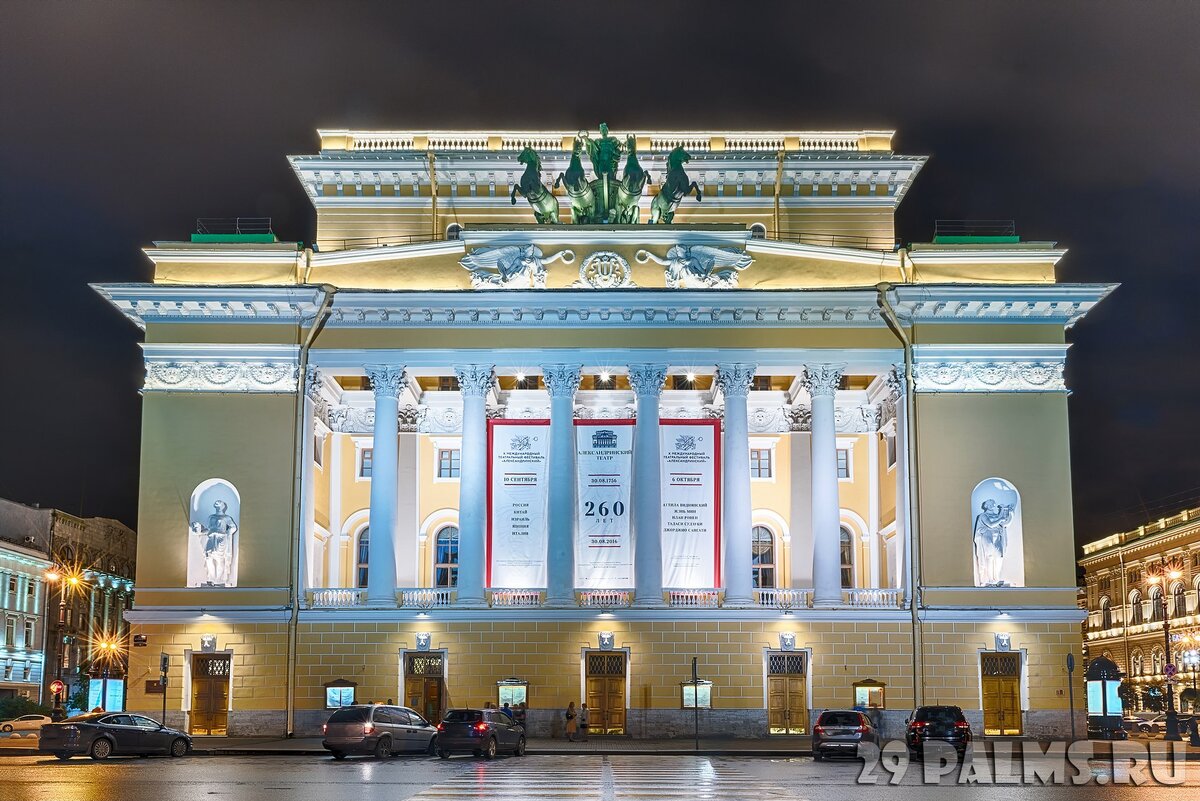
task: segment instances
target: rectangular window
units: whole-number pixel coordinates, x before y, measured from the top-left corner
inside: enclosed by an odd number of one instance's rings
[[[29,649],[34,647],[34,621],[30,620],[26,620],[24,623],[24,648]]]
[[[885,438],[885,443],[887,459],[887,467],[891,468],[895,466],[897,458],[897,448],[896,437],[893,435],[887,435]]]
[[[355,687],[326,687],[326,709],[334,709],[355,705]]]
[[[768,448],[760,449],[754,448],[750,450],[750,460],[751,478],[767,479],[772,477],[772,451]]]
[[[12,617],[7,617],[5,623],[5,637],[4,644],[11,648],[15,646],[16,619]]]
[[[437,478],[460,478],[460,471],[461,451],[458,449],[439,449],[437,459]]]
[[[755,391],[771,391],[771,377],[766,375],[756,375],[752,380],[752,389]]]
[[[35,586],[33,582],[27,582],[26,589],[26,594],[28,598],[33,598],[35,595]]]
[[[851,479],[851,474],[850,453],[849,449],[838,448],[837,451],[837,475],[839,479]]]
[[[10,576],[8,582],[8,588],[9,592],[15,594],[17,591],[17,578],[14,576]]]
[[[359,478],[370,478],[372,474],[373,448],[363,448],[360,453]]]
[[[438,387],[439,391],[459,391],[460,388],[458,378],[455,376],[440,376],[438,380]]]

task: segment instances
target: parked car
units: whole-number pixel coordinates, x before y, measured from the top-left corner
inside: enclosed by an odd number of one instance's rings
[[[44,725],[52,722],[51,718],[47,716],[35,714],[31,714],[18,717],[14,719],[0,722],[0,732],[9,733],[16,731],[38,731]]]
[[[385,705],[355,705],[337,709],[322,727],[324,737],[322,745],[336,759],[343,759],[350,754],[371,754],[380,759],[402,752],[420,752],[434,754],[439,731],[414,710],[404,707]]]
[[[869,718],[860,711],[845,709],[841,710],[826,710],[821,713],[813,729],[812,749],[815,760],[820,761],[829,756],[857,757],[859,742],[869,742],[879,746],[880,740],[879,733]]]
[[[954,746],[961,760],[972,738],[972,733],[961,708],[957,706],[939,705],[919,707],[908,720],[906,728],[906,743],[910,752],[918,758],[922,757],[925,746],[930,742],[942,742]]]
[[[454,752],[469,752],[492,760],[501,751],[520,756],[525,756],[526,742],[524,728],[501,710],[456,709],[448,711],[438,727],[437,755],[445,760]]]
[[[110,756],[164,754],[174,757],[183,757],[191,750],[192,740],[186,733],[168,727],[147,717],[122,713],[94,712],[71,717],[61,722],[42,725],[38,751],[66,760],[75,755],[88,754],[92,759],[103,760]]]

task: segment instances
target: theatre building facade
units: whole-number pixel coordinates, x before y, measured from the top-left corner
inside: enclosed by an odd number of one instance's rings
[[[892,734],[917,703],[959,704],[981,733],[1034,735],[1069,731],[1066,655],[1081,655],[1073,554],[1064,333],[1113,288],[1055,281],[1063,249],[1003,232],[943,229],[929,244],[898,245],[892,217],[925,160],[892,152],[891,132],[583,132],[322,132],[320,153],[289,159],[317,214],[315,243],[281,242],[259,221],[201,222],[191,239],[148,246],[154,280],[95,288],[146,333],[137,600],[127,617],[142,646],[131,649],[128,706],[205,734],[314,734],[334,706],[392,699],[435,719],[449,707],[526,701],[531,736],[561,733],[566,704],[587,702],[595,733],[641,737],[690,733],[697,702],[703,731],[739,736],[806,735],[821,708],[870,706]]]

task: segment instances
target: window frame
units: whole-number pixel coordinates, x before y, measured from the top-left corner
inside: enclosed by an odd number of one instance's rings
[[[370,521],[357,530],[354,539],[354,555],[355,559],[353,576],[354,588],[359,589],[365,589],[368,585],[369,575]],[[363,539],[366,535],[366,559],[363,559]]]
[[[439,526],[432,536],[433,546],[433,559],[432,586],[437,589],[457,589],[458,572],[461,559],[460,555],[461,543],[461,530],[457,522],[447,522]],[[454,551],[457,561],[453,562],[443,562],[439,560],[441,534],[449,529],[454,529],[456,533]],[[444,585],[440,583],[439,573],[440,569],[447,569],[451,583]]]
[[[835,467],[839,482],[853,482],[853,447],[842,447],[839,445],[836,449],[836,462]],[[843,461],[842,457],[844,453],[845,457],[845,475],[842,475]]]
[[[853,527],[842,521],[839,526],[839,579],[843,590],[857,588],[856,554],[856,535]],[[849,548],[850,560],[848,564],[843,560],[843,550],[845,546],[845,541],[843,534],[849,535]],[[849,569],[850,582],[846,585],[844,571]]]
[[[751,537],[751,551],[752,589],[777,589],[779,585],[778,538],[775,531],[770,527],[760,523],[753,523]],[[757,538],[755,533],[760,530],[765,531],[770,542],[771,558],[770,563],[755,563],[755,544],[763,540]],[[772,580],[770,584],[766,585],[762,583],[762,573],[762,572],[769,569]]]
[[[750,458],[750,470],[751,480],[765,481],[774,479],[774,453],[772,448],[760,448],[752,446],[749,450]]]

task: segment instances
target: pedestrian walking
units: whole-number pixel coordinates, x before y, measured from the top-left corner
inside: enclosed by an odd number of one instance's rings
[[[520,702],[515,708],[513,713],[514,721],[524,729],[526,728],[527,710],[527,704],[524,702]]]
[[[566,737],[569,742],[574,742],[578,727],[577,713],[574,700],[568,706],[565,713],[566,727]]]
[[[578,716],[578,727],[581,740],[585,742],[588,740],[589,728],[589,713],[586,703],[580,705]]]

